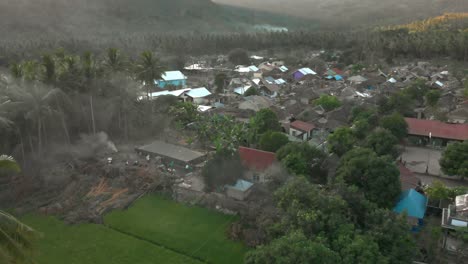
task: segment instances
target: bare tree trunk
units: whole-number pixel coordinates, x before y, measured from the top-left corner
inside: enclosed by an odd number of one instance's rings
[[[128,115],[129,114],[125,113],[124,124],[125,122],[125,139],[128,143],[129,140],[128,129]]]
[[[29,141],[31,152],[34,152],[34,148],[32,139],[31,134],[28,134],[29,138]]]
[[[26,166],[25,155],[24,144],[22,135],[20,131],[19,132],[20,139],[21,149],[22,154],[23,168],[27,167]]]
[[[38,120],[38,129],[37,127],[38,131],[38,154],[41,154],[42,152],[42,121],[40,117]]]
[[[96,133],[95,119],[94,115],[93,102],[93,97],[91,94],[90,99],[90,103],[91,115],[92,123],[93,135],[97,134]]]

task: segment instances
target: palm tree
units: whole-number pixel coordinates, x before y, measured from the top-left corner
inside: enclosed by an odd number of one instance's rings
[[[21,64],[17,63],[12,63],[10,67],[10,71],[12,76],[16,79],[22,79],[24,74],[23,69]]]
[[[41,61],[42,59],[41,64],[44,70],[42,80],[46,83],[50,84],[54,84],[56,79],[56,65],[53,56],[49,55],[50,54],[46,54],[42,56]]]
[[[22,223],[17,219],[11,215],[5,212],[0,210],[0,263],[34,263],[30,256],[34,248],[34,241],[37,237],[37,233],[30,227]],[[0,169],[4,169],[19,172],[20,170],[19,166],[13,158],[5,155],[0,155]]]
[[[154,81],[160,79],[164,72],[164,67],[161,66],[159,61],[154,55],[151,51],[145,51],[141,53],[138,63],[136,65],[136,76],[137,80],[142,81],[147,88],[148,98],[149,100],[149,94],[153,86],[154,88]]]
[[[47,138],[46,129],[46,119],[52,117],[58,117],[62,115],[57,108],[59,99],[61,101],[67,99],[65,95],[59,88],[51,89],[46,87],[38,83],[34,83],[27,86],[18,86],[8,89],[8,96],[10,100],[9,102],[5,104],[5,108],[10,111],[20,111],[23,115],[26,121],[29,121],[30,128],[35,127],[37,134],[37,150],[39,154],[42,153],[43,139]],[[66,129],[66,124],[63,128]]]
[[[109,73],[113,73],[118,72],[125,70],[125,63],[123,58],[119,50],[115,48],[109,48],[107,51],[107,56],[103,63],[105,68]]]

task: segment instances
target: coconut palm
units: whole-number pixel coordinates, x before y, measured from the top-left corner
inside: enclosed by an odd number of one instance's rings
[[[107,56],[103,62],[104,66],[108,73],[114,73],[119,72],[125,70],[125,63],[123,58],[119,50],[115,48],[109,48],[107,51]]]
[[[8,93],[9,101],[2,108],[6,109],[6,111],[15,112],[19,111],[27,122],[30,129],[35,128],[37,135],[37,149],[38,153],[42,153],[43,139],[47,138],[46,121],[47,118],[56,117],[60,117],[62,113],[58,107],[58,102],[66,100],[66,96],[59,88],[51,89],[38,83],[31,83],[31,85],[25,86],[16,86],[8,89]]]
[[[30,227],[22,223],[17,219],[11,215],[5,212],[0,210],[0,263],[35,263],[31,258],[31,254],[34,248],[34,241],[37,237],[37,233]],[[0,169],[4,169],[19,172],[20,168],[13,158],[5,155],[0,155]]]
[[[46,83],[50,84],[54,84],[56,79],[56,64],[54,59],[52,55],[48,54],[46,54],[41,57],[41,65],[43,68],[43,73],[42,80]]]
[[[136,69],[135,71],[137,80],[144,82],[147,89],[148,97],[149,99],[149,94],[152,87],[154,87],[154,81],[160,79],[164,72],[164,67],[161,66],[159,61],[154,55],[151,51],[145,51],[141,53],[139,60],[136,65]]]

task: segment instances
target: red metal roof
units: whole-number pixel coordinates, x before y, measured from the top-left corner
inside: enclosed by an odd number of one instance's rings
[[[424,136],[429,137],[430,133],[432,137],[439,138],[465,141],[463,140],[468,140],[468,124],[452,124],[444,123],[439,121],[431,120],[427,120],[411,118],[405,118],[408,125],[408,134],[413,135]]]
[[[337,68],[333,68],[332,70],[337,74],[339,75],[343,75],[343,71]]]
[[[401,189],[403,191],[405,191],[411,189],[415,189],[418,185],[419,187],[420,180],[406,167],[402,164],[400,162],[399,167],[400,173]]]
[[[240,158],[244,166],[252,170],[263,171],[270,167],[276,160],[275,153],[249,148],[243,147],[239,147],[239,152]]]
[[[314,128],[315,130],[315,126],[316,125],[305,122],[297,120],[290,124],[290,127],[304,132],[308,132],[313,130]]]

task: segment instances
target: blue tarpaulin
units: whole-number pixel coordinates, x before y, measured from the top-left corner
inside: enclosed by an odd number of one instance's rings
[[[407,212],[408,216],[414,217],[419,219],[423,219],[426,211],[427,199],[425,196],[413,189],[408,190],[403,192],[400,197],[399,201],[392,211],[399,213]]]

